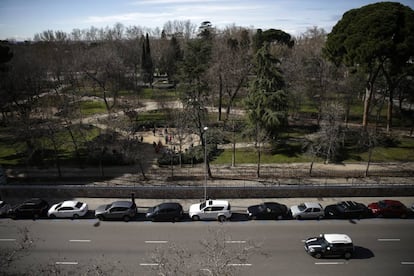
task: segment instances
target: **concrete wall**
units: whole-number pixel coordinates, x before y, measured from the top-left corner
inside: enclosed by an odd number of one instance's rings
[[[40,197],[73,198],[77,197],[118,198],[129,198],[133,192],[136,198],[153,199],[192,199],[204,197],[204,187],[98,187],[76,186],[17,186],[7,185],[5,186],[0,186],[0,196],[5,197],[16,197],[21,198]],[[273,187],[209,187],[206,192],[209,198],[269,198],[312,197],[357,197],[410,196],[414,196],[414,185],[409,185],[405,186],[401,185],[373,186],[352,187],[334,186],[307,186]]]

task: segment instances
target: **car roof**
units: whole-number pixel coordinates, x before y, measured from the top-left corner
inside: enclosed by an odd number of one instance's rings
[[[404,205],[399,201],[395,200],[391,200],[387,199],[386,200],[382,200],[378,202],[383,202],[387,204],[388,205]]]
[[[61,207],[75,207],[78,202],[79,201],[64,201],[63,203],[62,201]]]
[[[173,202],[169,202],[165,203],[162,203],[156,206],[156,207],[161,208],[182,208],[181,204]]]
[[[39,198],[33,198],[28,200],[27,200],[22,204],[35,204],[37,205],[42,203],[45,202],[45,201]]]
[[[352,241],[350,237],[348,235],[344,234],[323,234],[324,239],[330,243],[352,243]]]
[[[227,200],[207,200],[206,203],[207,201],[207,206],[218,205],[222,206],[226,206],[230,204],[229,203]]]
[[[308,208],[321,208],[321,205],[319,203],[313,202],[304,202],[306,203],[302,203]]]
[[[114,201],[116,202],[112,202],[111,206],[114,207],[128,207],[128,208],[132,206],[133,204],[133,202],[131,201]]]

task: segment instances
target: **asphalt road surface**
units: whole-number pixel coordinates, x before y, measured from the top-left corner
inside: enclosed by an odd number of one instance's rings
[[[193,271],[190,275],[211,275],[212,268],[207,261],[209,250],[200,243],[208,240],[211,247],[216,240],[223,244],[223,259],[227,259],[227,269],[231,268],[235,275],[397,275],[414,275],[414,219],[367,219],[351,221],[345,220],[311,220],[251,221],[239,220],[220,223],[215,221],[207,222],[195,222],[187,221],[175,223],[164,222],[158,223],[137,220],[128,223],[113,221],[100,222],[95,219],[85,219],[73,220],[67,219],[13,220],[5,218],[0,220],[0,251],[5,252],[18,246],[21,235],[18,230],[26,228],[34,244],[14,261],[10,269],[21,274],[46,275],[58,272],[62,275],[160,275],[155,271],[160,265],[152,256],[162,256],[162,251],[169,261],[168,271],[173,275],[182,274],[173,272],[174,267]],[[341,259],[314,259],[304,251],[303,240],[321,233],[346,233],[353,239],[356,248],[355,257],[349,260]],[[245,258],[234,258],[247,248],[250,253],[240,256]],[[174,248],[182,249],[182,253],[176,254]],[[216,253],[222,251],[216,247]]]

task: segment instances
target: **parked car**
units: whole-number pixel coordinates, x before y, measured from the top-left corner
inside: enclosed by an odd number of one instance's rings
[[[74,219],[85,216],[87,214],[88,210],[88,205],[85,203],[77,201],[64,201],[57,204],[52,205],[48,212],[48,216],[51,218],[74,218]]]
[[[374,216],[381,217],[394,217],[405,218],[409,215],[409,211],[407,207],[402,203],[400,201],[394,200],[382,200],[377,202],[371,203],[367,206],[372,212]]]
[[[6,216],[10,209],[10,204],[9,204],[4,201],[0,201],[0,215],[1,217]]]
[[[171,202],[169,203],[162,203],[153,207],[149,208],[146,215],[146,218],[151,220],[154,221],[178,221],[182,219],[184,214],[182,205],[178,203]]]
[[[231,207],[228,201],[222,200],[208,200],[201,203],[191,205],[189,209],[189,215],[192,220],[218,220],[222,222],[226,220],[231,218],[232,214],[231,211]]]
[[[26,201],[16,206],[15,206],[9,210],[8,215],[14,219],[19,218],[31,218],[36,219],[43,216],[46,216],[49,208],[49,205],[45,200],[37,198],[33,198],[31,199]]]
[[[292,217],[292,218],[301,219],[319,219],[324,217],[324,210],[320,203],[306,202],[298,205],[292,206],[290,209]]]
[[[335,204],[330,205],[326,206],[324,210],[326,219],[327,218],[345,218],[343,219],[361,218],[368,217],[372,214],[370,209],[366,206],[364,204],[353,201],[342,201]]]
[[[278,219],[287,218],[289,215],[289,210],[287,206],[286,205],[275,202],[264,202],[264,203],[256,205],[249,206],[247,209],[247,213],[249,217],[249,219]]]
[[[137,209],[136,204],[132,201],[115,201],[110,204],[102,205],[97,207],[95,211],[95,217],[101,220],[111,219],[129,221],[135,217],[137,213]]]
[[[318,259],[324,257],[330,256],[343,257],[346,259],[350,259],[354,252],[354,247],[353,243],[351,239],[348,235],[342,234],[322,234],[318,237],[313,237],[306,239],[304,247],[306,252],[307,252],[312,256]]]

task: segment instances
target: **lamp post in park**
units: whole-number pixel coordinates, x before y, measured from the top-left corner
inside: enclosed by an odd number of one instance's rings
[[[208,127],[204,127],[204,152],[205,170],[205,175],[204,192],[204,200],[207,200],[207,176],[208,172],[207,163],[207,133]]]

